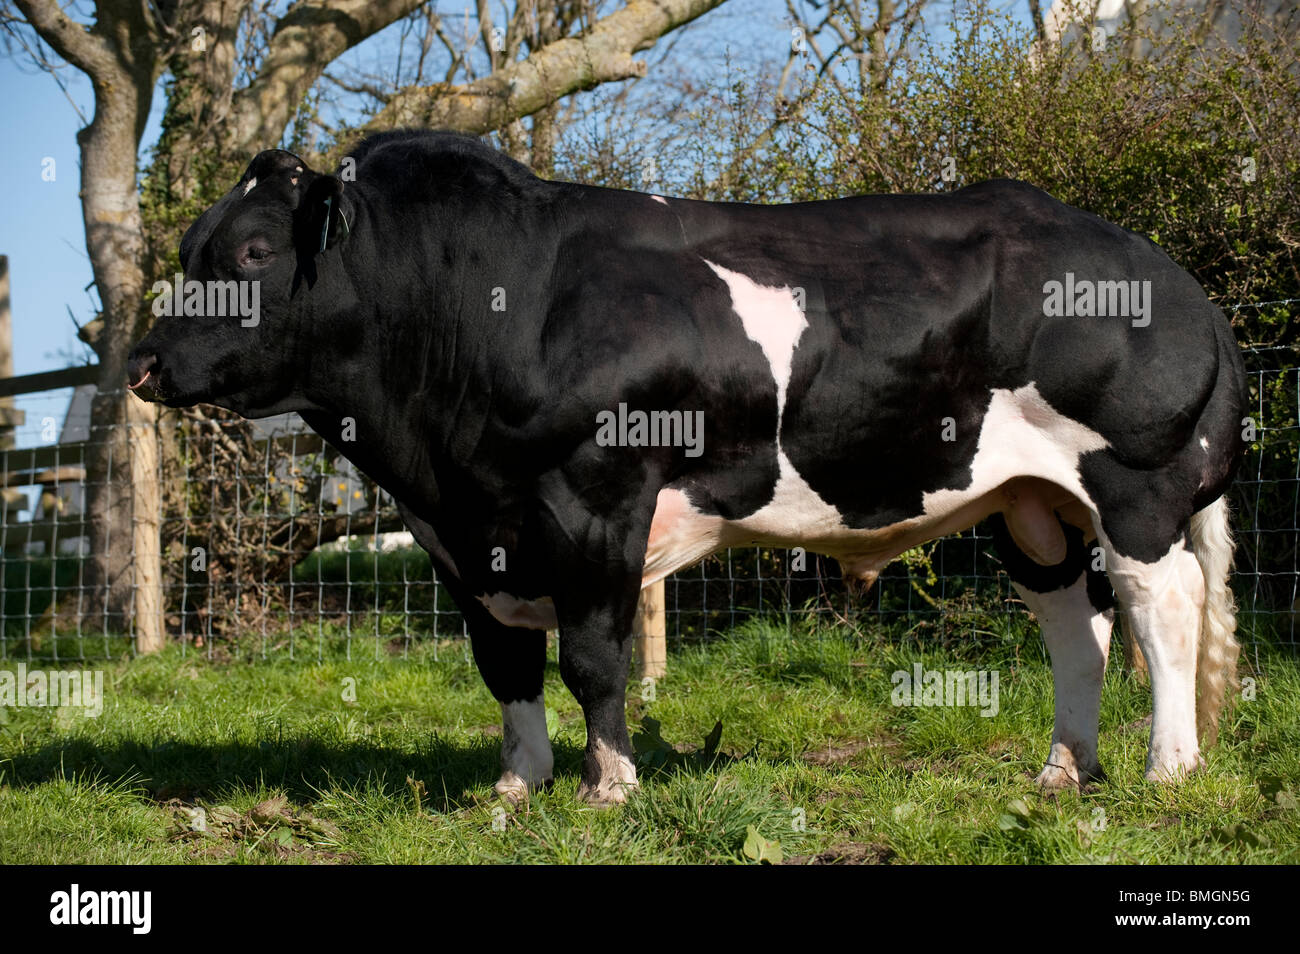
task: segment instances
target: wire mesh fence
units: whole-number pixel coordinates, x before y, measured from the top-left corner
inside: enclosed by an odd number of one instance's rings
[[[164,628],[187,652],[316,655],[340,641],[351,651],[403,653],[418,639],[463,653],[464,619],[405,530],[391,500],[292,415],[253,423],[207,408],[163,412],[157,427]],[[95,486],[86,477],[88,455],[107,435],[89,424],[93,386],[24,397],[27,421],[15,434],[20,450],[3,451],[5,488],[0,525],[0,658],[102,659],[133,651],[136,619],[110,613],[89,548],[87,501]],[[876,621],[905,619],[919,628],[976,629],[990,614],[1018,612],[1014,593],[991,548],[991,538],[978,527],[910,552],[885,570],[874,587],[863,593],[845,584],[834,561],[807,552],[768,548],[727,550],[666,580],[667,635],[674,642],[706,641],[757,615],[791,622],[807,613],[828,623],[867,627]],[[1246,644],[1266,638],[1297,647],[1295,621],[1300,593],[1300,371],[1291,348],[1247,348],[1245,353],[1252,411],[1242,430],[1249,449],[1232,492],[1238,548],[1235,582]],[[122,481],[122,462],[109,460],[104,482]]]

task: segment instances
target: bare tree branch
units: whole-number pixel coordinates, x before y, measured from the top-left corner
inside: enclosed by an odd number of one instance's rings
[[[363,128],[365,132],[420,124],[478,134],[500,128],[520,117],[530,115],[577,90],[592,88],[602,83],[642,77],[647,65],[632,55],[650,48],[658,38],[719,6],[725,0],[631,0],[626,7],[596,22],[585,36],[564,38],[541,48],[526,59],[504,67],[479,80],[456,87],[443,84],[399,90],[386,107]]]
[[[348,49],[414,11],[425,0],[298,0],[279,20],[256,78],[233,98],[231,128],[234,146],[245,151],[277,142],[303,98],[331,62]]]
[[[15,0],[16,5],[39,35],[64,59],[92,77],[103,75],[114,67],[114,56],[109,44],[89,27],[68,18],[60,8],[56,0]]]

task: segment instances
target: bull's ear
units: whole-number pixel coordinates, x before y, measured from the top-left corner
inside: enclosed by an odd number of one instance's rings
[[[309,184],[296,212],[296,228],[299,248],[308,255],[314,255],[333,247],[346,237],[350,229],[342,199],[344,188],[342,181],[336,177],[328,175],[316,175]]]

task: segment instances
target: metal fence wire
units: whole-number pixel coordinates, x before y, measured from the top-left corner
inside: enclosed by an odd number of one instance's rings
[[[405,653],[416,640],[432,640],[433,650],[465,651],[463,618],[435,577],[427,557],[404,530],[391,500],[292,416],[251,423],[210,408],[163,412],[158,428],[165,627],[170,637],[206,654],[319,655],[329,643],[345,643],[348,652]],[[19,450],[4,452],[5,495],[0,516],[0,658],[104,659],[135,650],[133,619],[115,619],[97,599],[89,574],[85,466],[87,447],[105,436],[90,429],[92,385],[20,398],[27,421],[15,434]],[[756,616],[791,623],[804,617],[843,627],[906,620],[911,628],[957,634],[986,625],[990,614],[1017,612],[1017,600],[981,526],[912,551],[888,567],[865,594],[844,583],[833,560],[779,548],[730,549],[666,580],[667,638],[679,642],[709,640]],[[1234,584],[1241,611],[1240,633],[1246,646],[1268,639],[1295,647],[1300,561],[1300,371],[1291,348],[1246,348],[1252,414],[1242,427],[1255,429],[1231,496],[1238,547]],[[122,462],[111,460],[107,481],[119,480]]]

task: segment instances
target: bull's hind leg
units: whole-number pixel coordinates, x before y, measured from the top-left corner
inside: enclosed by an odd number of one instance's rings
[[[1105,575],[1093,569],[1090,550],[1081,531],[1050,518],[1058,527],[1065,558],[1055,565],[1043,565],[1028,556],[1016,542],[1000,513],[989,518],[996,548],[1018,593],[1037,619],[1051,659],[1055,699],[1055,715],[1051,749],[1045,766],[1036,781],[1047,790],[1081,786],[1104,777],[1098,758],[1099,706],[1114,616],[1114,598]]]
[[[1151,781],[1174,780],[1202,766],[1197,733],[1196,689],[1198,640],[1205,597],[1205,578],[1196,557],[1182,535],[1158,558],[1150,562],[1121,554],[1110,539],[1102,532],[1108,572],[1120,604],[1149,668],[1153,698],[1153,713],[1146,776]]]

